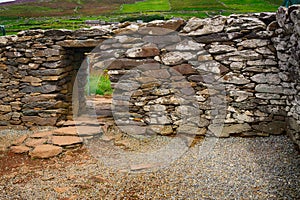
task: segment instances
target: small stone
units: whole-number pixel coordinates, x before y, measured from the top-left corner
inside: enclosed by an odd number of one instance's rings
[[[33,158],[50,158],[56,156],[62,152],[62,147],[55,146],[53,145],[46,144],[44,145],[39,145],[35,147],[33,151],[28,154]]]
[[[30,151],[30,148],[26,146],[22,145],[18,146],[14,146],[10,147],[10,150],[14,153],[19,154],[26,153]]]

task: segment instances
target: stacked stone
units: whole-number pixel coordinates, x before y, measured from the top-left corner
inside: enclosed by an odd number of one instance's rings
[[[286,105],[287,117],[288,133],[295,143],[300,147],[300,66],[299,62],[300,58],[300,5],[295,5],[288,8],[289,9],[281,7],[278,11],[276,16],[277,18],[277,22],[275,27],[276,37],[272,38],[274,42],[277,51],[277,55],[279,60],[279,68],[285,80],[287,81],[286,86],[290,88],[290,92],[286,102],[287,106]]]
[[[9,127],[18,128],[23,128],[30,127],[34,125],[45,126],[47,125],[52,126],[59,125],[70,113],[72,102],[72,90],[73,84],[72,82],[83,59],[83,52],[75,51],[72,47],[80,47],[85,48],[97,46],[103,40],[102,36],[106,35],[108,31],[96,30],[90,30],[68,31],[53,30],[45,31],[41,30],[31,31],[24,31],[15,36],[0,37],[0,127],[5,128]],[[85,84],[83,80],[78,93],[82,93]]]
[[[128,32],[100,45],[100,50],[112,53],[115,57],[111,63],[105,65],[112,77],[112,81],[116,84],[115,108],[114,113],[119,125],[131,125],[130,131],[136,126],[147,126],[148,130],[142,127],[140,133],[151,130],[156,133],[164,135],[179,133],[190,133],[203,135],[207,132],[220,137],[228,137],[232,134],[246,136],[259,135],[280,134],[285,131],[285,102],[288,96],[292,91],[284,78],[284,73],[280,73],[277,62],[276,51],[271,40],[275,32],[266,28],[275,18],[275,14],[264,13],[249,15],[234,15],[227,17],[220,16],[209,19],[192,18],[185,25],[180,21],[175,29],[165,29],[164,23],[160,21],[160,26],[154,24],[159,22],[153,22],[144,27],[136,27]],[[104,67],[103,60],[96,65]],[[100,60],[106,58],[99,56]],[[179,30],[179,34],[173,30]]]
[[[296,141],[299,135],[299,8],[294,6],[287,11],[281,8],[277,14],[277,22],[275,13],[269,13],[223,16],[204,19],[193,18],[186,22],[181,20],[155,21],[143,24],[127,23],[99,27],[95,29],[86,29],[74,31],[55,30],[41,31],[24,31],[15,36],[0,37],[0,119],[1,126],[7,128],[7,125],[17,125],[29,127],[33,125],[60,125],[63,120],[67,119],[71,109],[76,114],[82,113],[85,107],[84,88],[86,84],[87,63],[80,66],[85,54],[97,46],[90,54],[92,69],[107,70],[115,89],[113,107],[113,113],[118,125],[135,133],[154,133],[165,135],[180,133],[199,135],[214,135],[220,137],[228,137],[232,135],[250,136],[257,135],[282,134],[286,129],[286,117],[288,116],[289,128]],[[72,94],[74,98],[72,108]],[[75,87],[73,92],[73,82]]]

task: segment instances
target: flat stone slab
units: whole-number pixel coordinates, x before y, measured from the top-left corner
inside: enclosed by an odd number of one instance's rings
[[[52,135],[53,135],[54,131],[44,131],[46,132],[41,132],[35,133],[31,135],[30,134],[30,138],[46,138]]]
[[[30,139],[32,138],[28,139],[27,140],[25,143],[26,146],[31,147],[35,147],[39,145],[45,144],[47,141],[47,139],[46,138],[36,139]]]
[[[13,142],[12,145],[16,145],[16,146],[20,145],[26,140],[28,136],[26,135],[24,135],[20,137]]]
[[[28,154],[33,158],[50,158],[56,156],[62,152],[63,148],[61,147],[56,146],[47,144],[43,145],[40,145],[35,147],[35,149],[31,152]]]
[[[26,146],[22,145],[18,146],[11,146],[10,149],[13,153],[19,154],[26,153],[30,151],[30,148]]]
[[[77,126],[77,132],[79,136],[91,136],[96,135],[101,133],[102,131],[100,127],[101,126]]]
[[[54,131],[53,135],[66,136],[75,136],[79,135],[77,133],[77,128],[75,127],[63,127],[65,128],[60,128]]]
[[[81,144],[83,141],[83,139],[79,137],[73,136],[52,136],[52,138],[50,140],[51,143],[55,145],[62,146],[67,146],[77,144]]]

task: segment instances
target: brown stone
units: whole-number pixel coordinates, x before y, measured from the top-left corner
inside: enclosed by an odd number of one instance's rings
[[[83,142],[83,139],[79,137],[73,136],[52,136],[51,141],[52,144],[60,146],[68,146],[70,145],[79,144]]]
[[[23,82],[39,83],[43,81],[39,78],[38,78],[31,76],[26,76],[22,79],[20,80]]]
[[[57,45],[59,45],[63,47],[74,47],[72,48],[79,47],[95,47],[102,43],[103,41],[103,39],[97,39],[99,40],[92,39],[89,39],[85,40],[66,40],[57,42]]]
[[[29,136],[32,138],[46,138],[52,135],[53,135],[53,131],[48,131],[44,132],[41,132],[35,133]]]
[[[62,152],[62,147],[55,146],[53,145],[46,144],[44,145],[40,145],[36,146],[34,150],[28,154],[33,158],[50,158],[56,156]]]
[[[146,45],[141,47],[129,49],[125,54],[127,57],[132,58],[142,58],[158,56],[160,52],[156,45],[154,44],[148,44]]]
[[[26,146],[22,145],[18,146],[14,146],[10,147],[10,150],[14,153],[19,154],[26,153],[30,151],[30,148]]]
[[[24,135],[20,137],[11,144],[13,145],[17,145],[15,146],[20,145],[27,139],[28,136],[26,135]]]
[[[10,105],[0,105],[0,112],[11,112],[12,110]]]
[[[178,65],[171,68],[175,70],[178,72],[183,75],[190,75],[197,74],[197,70],[192,67],[192,65],[186,64],[180,64],[182,65]]]
[[[174,30],[174,31],[181,27],[185,22],[184,20],[180,19],[172,19],[167,21],[159,20],[153,21],[147,24],[148,27],[157,27],[161,28]]]
[[[30,122],[38,125],[45,126],[54,126],[56,124],[57,118],[58,117],[41,118],[43,117],[33,116],[23,116],[22,119],[23,122]]]
[[[65,128],[60,128],[54,131],[54,135],[61,136],[76,136],[78,135],[77,130],[77,128],[75,127],[63,127]]]
[[[25,142],[25,145],[29,147],[35,147],[39,145],[41,145],[47,142],[47,139],[43,138],[41,139],[30,139]]]

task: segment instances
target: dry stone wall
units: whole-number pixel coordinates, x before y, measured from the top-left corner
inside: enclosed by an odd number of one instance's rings
[[[235,135],[249,136],[256,135],[280,134],[288,130],[294,140],[299,142],[299,7],[293,6],[287,10],[280,8],[277,14],[273,13],[221,16],[205,19],[193,18],[187,21],[176,19],[165,21],[155,21],[145,24],[128,23],[116,24],[74,31],[60,30],[39,30],[22,32],[15,36],[0,37],[0,124],[2,128],[13,127],[29,127],[33,125],[62,125],[64,121],[70,118],[72,113],[79,114],[85,112],[84,87],[86,83],[86,65],[83,61],[86,53],[90,53],[92,67],[96,70],[108,70],[115,90],[113,109],[116,123],[126,131],[130,131],[137,134],[150,133],[169,135],[176,133],[199,135],[212,135],[220,137]]]
[[[287,107],[286,106],[287,115],[287,119],[286,117],[288,127],[287,131],[290,136],[297,145],[300,146],[300,81],[300,19],[300,6],[292,6],[287,9],[285,8],[280,8],[277,13],[277,26],[275,32],[277,35],[277,37],[273,38],[274,45],[277,51],[278,62],[280,71],[285,74],[285,78],[288,82],[289,86],[292,90],[286,101]]]

